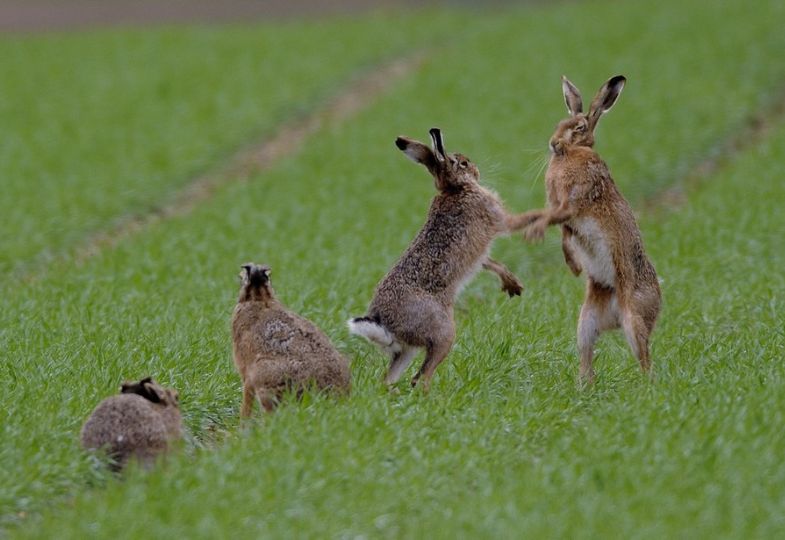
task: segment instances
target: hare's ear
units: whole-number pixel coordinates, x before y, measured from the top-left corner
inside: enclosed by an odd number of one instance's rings
[[[269,282],[270,278],[271,271],[270,267],[266,266],[258,266],[259,279],[262,285],[266,283]]]
[[[579,89],[564,76],[562,76],[562,89],[567,109],[571,116],[574,116],[582,112],[582,98]]]
[[[126,381],[122,383],[120,391],[122,394],[137,393],[140,386],[139,383]]]
[[[164,397],[160,388],[152,379],[151,377],[147,377],[137,382],[126,382],[121,385],[121,393],[126,394],[137,394],[152,402],[157,403],[162,401]]]
[[[619,75],[611,78],[601,87],[591,104],[588,116],[591,128],[594,129],[600,118],[603,114],[610,110],[617,100],[626,82],[626,77]]]
[[[433,151],[429,147],[422,143],[402,136],[398,136],[395,142],[396,146],[410,159],[427,167],[431,172],[435,169],[437,161]]]
[[[144,378],[137,382],[128,381],[121,383],[121,393],[133,393],[140,394],[142,391],[142,386],[146,383],[152,382],[152,378],[148,376]]]
[[[159,403],[165,401],[165,395],[163,390],[154,382],[149,381],[142,384],[142,392],[140,392],[140,396],[141,395],[150,401],[154,403]]]
[[[248,263],[241,265],[241,271],[239,275],[241,280],[244,285],[250,283],[251,274],[253,267],[253,263]]]
[[[443,162],[447,159],[446,153],[444,147],[443,140],[441,132],[439,128],[432,128],[428,131],[431,138],[433,151],[436,158],[439,162]]]

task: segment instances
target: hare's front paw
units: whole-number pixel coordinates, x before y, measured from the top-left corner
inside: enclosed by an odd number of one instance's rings
[[[513,277],[513,278],[506,278],[502,285],[502,290],[507,293],[510,297],[517,296],[521,296],[523,289],[523,285],[518,279]]]
[[[547,221],[543,219],[538,219],[538,220],[526,227],[523,232],[524,237],[527,241],[532,242],[536,242],[541,241],[544,237],[545,230],[547,226]]]

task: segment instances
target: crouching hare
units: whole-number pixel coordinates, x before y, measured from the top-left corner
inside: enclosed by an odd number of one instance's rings
[[[581,93],[569,80],[563,78],[562,89],[570,117],[560,122],[550,140],[551,159],[545,176],[548,209],[529,212],[532,222],[523,233],[528,240],[541,240],[548,225],[561,225],[563,251],[566,263],[576,276],[585,270],[587,277],[586,298],[581,310],[577,333],[581,378],[588,383],[594,379],[592,360],[595,342],[603,331],[621,327],[630,346],[644,372],[650,371],[649,342],[661,305],[661,294],[656,273],[644,250],[641,234],[630,206],[618,190],[605,163],[593,149],[594,131],[601,116],[614,105],[627,80],[622,76],[614,76],[603,85],[589,107],[588,113],[583,113]]]
[[[350,331],[379,345],[392,358],[384,382],[389,385],[396,383],[420,347],[425,349],[425,360],[412,382],[414,386],[421,378],[426,389],[435,370],[451,350],[455,336],[453,304],[462,287],[481,267],[499,275],[503,291],[512,296],[521,294],[522,284],[505,266],[489,257],[492,242],[497,236],[520,229],[529,223],[518,216],[509,216],[498,196],[480,185],[479,169],[464,155],[445,152],[440,129],[430,129],[432,148],[420,142],[403,137],[397,137],[396,145],[410,159],[425,166],[433,177],[437,193],[431,204],[426,222],[404,254],[378,285],[366,315],[348,321]]]
[[[105,399],[95,409],[82,428],[80,437],[83,448],[90,451],[104,450],[112,460],[111,467],[118,472],[133,458],[139,460],[142,465],[150,466],[158,456],[169,450],[175,442],[182,438],[182,424],[177,391],[160,386],[148,376],[136,383],[128,382],[122,384],[120,394]]]
[[[318,389],[348,392],[350,388],[350,377],[348,361],[335,349],[326,335],[311,322],[290,311],[276,299],[270,283],[270,268],[250,263],[242,266],[241,278],[242,282],[238,302],[234,310],[232,322],[233,351],[234,361],[243,383],[243,396],[241,417],[250,417],[255,397],[266,411],[273,411],[285,391],[292,390],[299,392],[313,384]]]

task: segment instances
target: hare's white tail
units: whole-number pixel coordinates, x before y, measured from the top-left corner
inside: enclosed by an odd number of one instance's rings
[[[383,349],[391,353],[395,353],[400,351],[401,347],[394,335],[378,322],[374,319],[369,317],[357,317],[348,321],[348,326],[351,333],[357,335],[361,336],[378,345]]]

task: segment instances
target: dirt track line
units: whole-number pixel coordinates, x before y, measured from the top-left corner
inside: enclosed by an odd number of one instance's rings
[[[737,155],[763,141],[776,126],[785,120],[785,86],[757,110],[753,112],[733,133],[711,149],[707,157],[695,164],[676,182],[646,198],[643,206],[644,212],[649,212],[681,207],[686,204],[689,191],[733,162]]]
[[[301,119],[285,124],[276,132],[259,143],[245,147],[228,160],[227,164],[196,178],[174,196],[171,202],[144,215],[127,217],[110,230],[92,235],[76,249],[75,260],[81,262],[99,253],[104,249],[115,246],[124,239],[156,223],[188,213],[201,203],[207,200],[220,188],[231,183],[246,182],[252,175],[268,170],[278,161],[299,151],[309,137],[319,130],[322,126],[345,121],[372,103],[387,91],[392,83],[416,71],[425,59],[425,53],[421,51],[408,56],[388,62],[356,79],[343,91],[327,101],[324,105]]]

